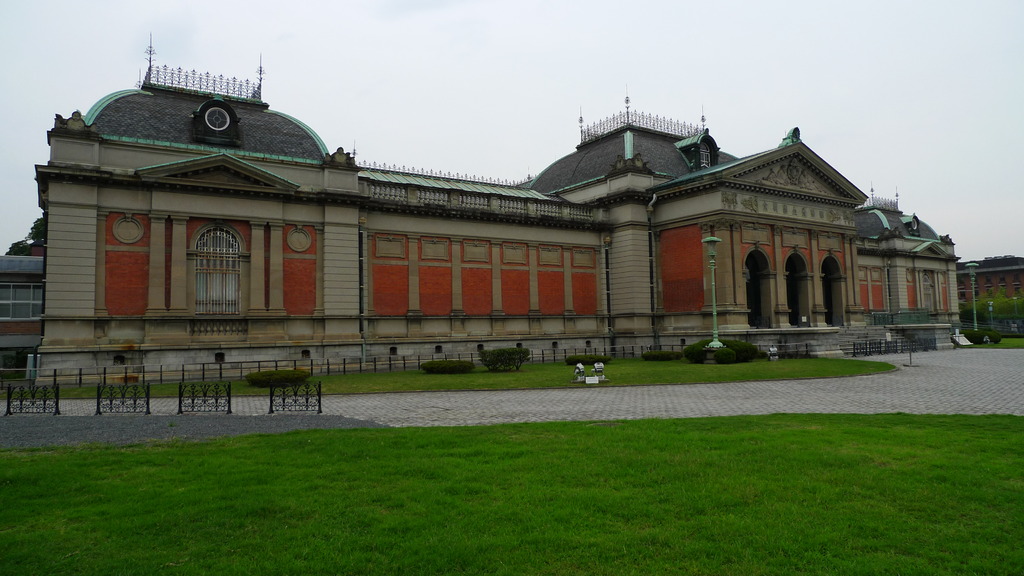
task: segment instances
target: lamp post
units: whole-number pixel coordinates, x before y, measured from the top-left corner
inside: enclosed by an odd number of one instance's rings
[[[1019,315],[1017,302],[1019,298],[1019,296],[1015,296],[1013,297],[1014,305],[1014,315],[1015,319]]]
[[[708,348],[721,348],[725,346],[718,340],[717,308],[716,279],[716,260],[715,262],[716,253],[715,249],[716,245],[722,239],[712,236],[702,239],[702,242],[708,245],[708,251],[711,276],[712,313],[713,325],[713,337],[711,342],[709,343]]]
[[[993,303],[993,301],[988,301],[989,323],[989,329],[994,329]]]
[[[972,315],[973,313],[973,329],[978,331],[976,303],[976,268],[980,265],[975,262],[968,262],[965,266],[969,272],[971,283]]]

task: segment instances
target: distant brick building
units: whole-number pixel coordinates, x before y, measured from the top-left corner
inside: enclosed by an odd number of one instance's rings
[[[10,368],[14,362],[14,356],[18,353],[34,352],[41,340],[41,324],[43,293],[43,281],[44,259],[40,256],[0,256],[0,356],[4,357],[0,368]]]
[[[584,129],[576,149],[524,183],[510,184],[360,164],[340,148],[332,153],[308,125],[272,109],[260,99],[260,85],[189,78],[152,68],[139,89],[112,93],[83,115],[58,116],[49,134],[50,161],[36,168],[40,203],[49,217],[45,330],[41,350],[44,367],[291,358],[435,353],[509,346],[553,348],[681,344],[709,336],[712,326],[712,289],[705,238],[718,237],[716,301],[722,336],[760,343],[805,342],[817,356],[837,354],[839,331],[871,322],[874,313],[922,313],[926,332],[944,335],[955,316],[953,243],[894,205],[872,200],[805,144],[795,128],[775,147],[743,158],[724,153],[706,128],[629,111]]]
[[[975,270],[975,291],[978,298],[1004,291],[1007,297],[1021,296],[1022,286],[1022,276],[1024,276],[1024,257],[1006,256],[987,257],[979,261],[974,261],[979,265]],[[968,262],[959,262],[957,266],[958,296],[960,302],[966,302],[970,300],[971,280],[970,274],[966,266]]]

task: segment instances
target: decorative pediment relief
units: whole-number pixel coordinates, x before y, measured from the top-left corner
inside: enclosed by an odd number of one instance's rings
[[[263,189],[284,192],[290,192],[300,188],[297,184],[256,166],[227,154],[216,155],[142,168],[136,172],[145,181],[177,185],[187,185],[199,187],[214,187],[218,188],[233,187],[246,190]]]
[[[860,191],[844,189],[842,184],[830,178],[803,156],[791,155],[761,166],[757,166],[735,175],[735,179],[769,189],[776,189],[822,197],[839,199],[861,203]]]

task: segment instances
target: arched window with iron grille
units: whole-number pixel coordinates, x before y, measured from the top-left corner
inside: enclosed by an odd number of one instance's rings
[[[203,232],[198,239],[196,245],[196,314],[213,315],[234,315],[239,313],[240,271],[239,241],[231,231],[222,227],[213,227]]]

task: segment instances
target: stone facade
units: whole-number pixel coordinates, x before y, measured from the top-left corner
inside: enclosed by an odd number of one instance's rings
[[[926,319],[947,329],[955,311],[953,242],[862,230],[858,218],[869,198],[803,143],[794,129],[778,148],[740,159],[721,152],[707,130],[678,135],[678,128],[627,120],[604,128],[533,180],[515,186],[360,166],[342,149],[331,154],[311,129],[258,101],[144,83],[142,89],[112,94],[83,116],[58,117],[50,133],[51,160],[36,168],[40,202],[48,217],[46,319],[41,352],[44,367],[284,359],[473,352],[482,347],[589,348],[625,345],[678,345],[709,336],[712,321],[708,256],[702,240],[711,234],[722,239],[716,254],[718,321],[724,336],[762,343],[813,342],[817,354],[834,354],[841,328],[864,325],[874,311],[926,310]]]

